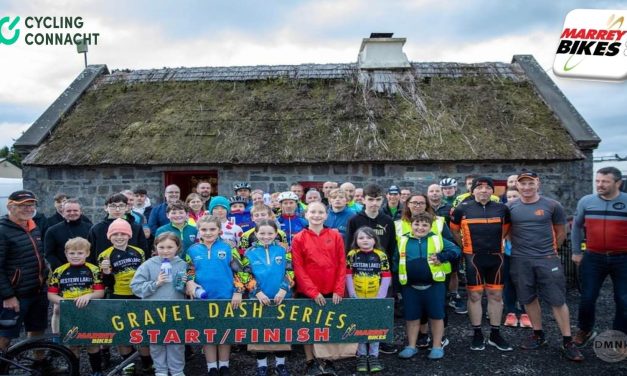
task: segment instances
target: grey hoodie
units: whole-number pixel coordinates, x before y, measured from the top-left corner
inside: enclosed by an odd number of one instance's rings
[[[142,264],[137,270],[131,282],[130,286],[134,294],[142,299],[159,300],[185,299],[183,292],[175,290],[175,281],[161,285],[157,288],[156,281],[160,271],[162,260],[161,256],[154,256]],[[172,274],[174,281],[178,272],[186,273],[187,268],[187,264],[177,256],[170,260],[172,267]]]

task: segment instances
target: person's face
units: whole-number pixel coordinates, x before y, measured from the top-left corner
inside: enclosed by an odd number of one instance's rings
[[[415,238],[416,237],[421,238],[425,236],[429,233],[431,228],[431,224],[427,222],[421,221],[412,222],[412,232]]]
[[[281,201],[280,205],[281,207],[281,212],[288,215],[294,214],[296,210],[296,201],[287,199]]]
[[[309,193],[309,191],[306,195],[305,200],[307,204],[309,204],[313,202],[321,202],[321,198],[319,193],[317,192],[313,192]]]
[[[180,199],[180,189],[176,186],[168,186],[165,191],[165,196],[167,203],[176,201]]]
[[[57,201],[56,199],[54,202],[54,206],[55,208],[58,213],[63,214],[63,206],[67,200],[68,199],[64,198],[62,199]]]
[[[347,204],[347,200],[345,196],[341,194],[338,194],[334,197],[329,199],[333,210],[337,211],[341,211],[345,208]]]
[[[278,199],[278,196],[275,196],[271,198],[271,208],[276,209],[280,208],[281,206],[281,205]]]
[[[240,196],[245,199],[249,199],[251,192],[249,189],[244,188],[236,191],[235,194],[238,196]]]
[[[431,184],[428,188],[427,194],[429,199],[433,202],[438,203],[441,201],[442,197],[442,190],[439,185],[435,184]]]
[[[531,178],[525,178],[516,182],[517,188],[520,193],[521,198],[527,199],[531,199],[535,198],[538,194],[540,185],[539,180]]]
[[[520,193],[517,191],[507,191],[506,193],[506,197],[508,202],[514,201],[520,198]]]
[[[129,235],[125,233],[119,233],[119,232],[111,235],[110,240],[114,247],[118,249],[123,250],[128,246],[128,243],[130,239]]]
[[[355,194],[355,186],[351,183],[345,183],[340,186],[340,188],[343,190],[347,197],[347,199],[349,202],[354,199],[353,198]]]
[[[252,218],[253,222],[257,223],[265,219],[270,219],[270,216],[267,210],[257,210],[252,213]]]
[[[275,239],[277,235],[277,233],[273,227],[269,226],[265,225],[267,226],[262,226],[256,231],[256,235],[257,239],[261,242],[262,245],[267,246],[271,245]]]
[[[620,190],[621,180],[615,181],[612,174],[601,174],[597,173],[595,177],[595,185],[597,193],[602,196],[611,197],[615,195]]]
[[[208,223],[201,223],[198,228],[198,233],[201,239],[205,243],[211,243],[215,242],[218,238],[220,234],[221,229],[215,223],[212,222]]]
[[[214,207],[211,214],[217,217],[221,220],[224,220],[227,216],[227,209],[220,205]]]
[[[127,204],[127,212],[130,212],[132,209],[134,205],[135,199],[135,195],[133,194],[124,194],[127,198],[128,203]]]
[[[386,196],[388,203],[388,205],[392,207],[396,207],[399,204],[400,200],[400,194],[396,193],[388,193]]]
[[[140,207],[144,206],[146,198],[146,195],[142,194],[136,194],[134,195],[135,199],[135,205],[136,207]]]
[[[424,212],[426,209],[426,201],[424,197],[422,196],[413,196],[409,198],[408,206],[412,215],[415,215]]]
[[[507,180],[507,188],[510,189],[515,189],[516,187],[516,182],[518,175],[510,175]]]
[[[442,193],[443,196],[447,198],[449,197],[453,197],[455,195],[457,187],[441,187]]]
[[[296,194],[300,201],[301,200],[302,200],[304,192],[303,189],[303,187],[299,185],[292,185],[290,189],[292,192]]]
[[[208,182],[200,182],[197,186],[196,190],[197,192],[202,198],[207,199],[211,196],[211,184]]]
[[[10,216],[14,219],[20,222],[24,222],[32,219],[35,213],[36,209],[36,201],[28,201],[20,204],[16,204],[6,205]]]
[[[337,183],[331,182],[326,182],[323,184],[322,191],[325,197],[329,198],[328,197],[328,195],[331,190],[335,188],[337,188]]]
[[[401,192],[400,197],[400,201],[404,203],[411,194],[411,191],[407,189],[402,189]]]
[[[241,203],[233,203],[232,205],[231,203],[230,209],[232,213],[237,213],[244,212],[245,210],[245,204]]]
[[[127,205],[123,202],[115,202],[108,204],[105,208],[105,209],[109,215],[109,218],[115,218],[115,219],[124,217],[125,214],[127,209]]]
[[[492,188],[487,184],[478,184],[472,192],[475,198],[475,200],[485,205],[490,199],[490,197],[493,193],[494,192]]]
[[[263,203],[264,201],[263,196],[264,195],[260,193],[256,193],[252,195],[252,199],[253,205],[257,203]]]
[[[310,225],[319,226],[323,225],[323,224],[327,218],[327,213],[325,208],[323,204],[315,202],[311,204],[308,208],[306,214],[306,219],[309,221]]]
[[[171,259],[175,257],[177,253],[178,249],[177,244],[171,239],[166,238],[160,242],[155,246],[157,253],[157,255],[163,259],[166,258]]]
[[[369,213],[374,213],[378,212],[382,205],[383,201],[383,197],[382,196],[374,197],[366,195],[364,199],[363,203],[365,207],[365,211]]]
[[[465,185],[468,192],[471,192],[472,185],[472,181],[475,179],[470,178],[466,179],[465,184]]]
[[[65,253],[66,257],[68,261],[71,265],[77,266],[85,264],[86,260],[89,255],[89,250],[85,249],[74,249],[70,250],[66,250]]]
[[[353,197],[354,201],[358,203],[363,204],[364,198],[363,189],[361,188],[357,188],[354,191],[354,193]]]
[[[202,200],[198,198],[194,198],[189,201],[188,205],[191,210],[195,212],[199,212],[202,209],[203,205],[204,205]]]
[[[356,241],[357,246],[363,251],[368,251],[368,252],[373,250],[375,243],[375,239],[371,237],[367,234],[365,232],[361,231],[358,235]]]
[[[81,215],[81,208],[79,204],[71,203],[66,203],[63,208],[63,217],[68,221],[75,221],[79,219]]]
[[[166,214],[171,223],[175,225],[180,226],[186,223],[188,218],[187,216],[187,212],[184,210],[172,210]]]

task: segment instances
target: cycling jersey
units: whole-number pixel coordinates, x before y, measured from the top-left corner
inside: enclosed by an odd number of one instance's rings
[[[133,293],[130,287],[130,283],[137,269],[145,260],[145,255],[143,249],[130,245],[124,250],[120,250],[113,247],[106,248],[98,257],[99,266],[105,259],[109,259],[111,266],[111,274],[103,274],[103,279],[106,285],[113,287],[113,294],[117,295],[132,296]]]
[[[201,243],[196,244],[188,249],[188,257],[191,262],[190,270],[188,274],[190,278],[202,287],[208,293],[208,299],[231,299],[234,292],[244,292],[244,287],[236,273],[242,272],[239,254],[235,248],[231,248],[229,244],[219,239],[212,244],[210,250],[205,244]]]
[[[507,206],[498,202],[489,201],[484,205],[474,199],[462,202],[458,207],[454,209],[451,218],[451,230],[455,232],[461,231],[463,251],[466,254],[485,254],[502,253],[503,249],[503,244],[502,240],[509,230],[510,222],[510,214]]]
[[[278,219],[280,225],[280,229],[286,234],[287,238],[287,242],[289,246],[291,246],[293,237],[302,230],[307,227],[308,223],[305,219],[294,214],[293,215],[281,214]]]
[[[104,290],[104,286],[102,282],[99,268],[93,264],[87,263],[80,265],[73,265],[67,263],[54,270],[49,279],[48,284],[48,292],[58,295],[65,299],[74,299],[98,290]]]
[[[262,292],[272,300],[281,288],[287,292],[286,297],[291,297],[291,289],[294,285],[294,275],[292,265],[292,258],[291,253],[287,252],[283,247],[273,244],[267,247],[257,244],[247,249],[242,260],[243,270],[248,278],[245,283],[250,292],[250,296],[254,297],[258,292]]]
[[[245,232],[241,237],[239,244],[239,251],[242,256],[246,250],[251,247],[254,246],[257,241],[257,238],[255,232],[255,227]],[[287,245],[287,237],[284,231],[278,230],[278,234],[275,240],[279,243],[283,243]]]
[[[359,249],[353,249],[347,255],[346,259],[347,269],[346,273],[347,277],[351,279],[356,297],[363,298],[385,297],[389,283],[384,287],[386,291],[383,291],[379,294],[382,281],[385,278],[391,278],[388,256],[381,250],[375,249],[370,252],[365,252]],[[349,293],[351,292],[349,286]]]

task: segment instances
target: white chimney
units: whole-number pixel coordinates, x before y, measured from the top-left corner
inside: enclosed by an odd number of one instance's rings
[[[402,48],[406,41],[406,38],[392,38],[393,33],[372,33],[370,38],[364,38],[361,45],[358,57],[358,65],[360,69],[401,69],[410,68],[410,63]]]

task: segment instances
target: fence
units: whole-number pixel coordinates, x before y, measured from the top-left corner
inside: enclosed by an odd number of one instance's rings
[[[579,283],[578,269],[571,259],[572,253],[571,243],[569,237],[564,241],[558,252],[560,256],[566,278],[567,286],[569,288],[575,288],[579,289],[580,286]]]

